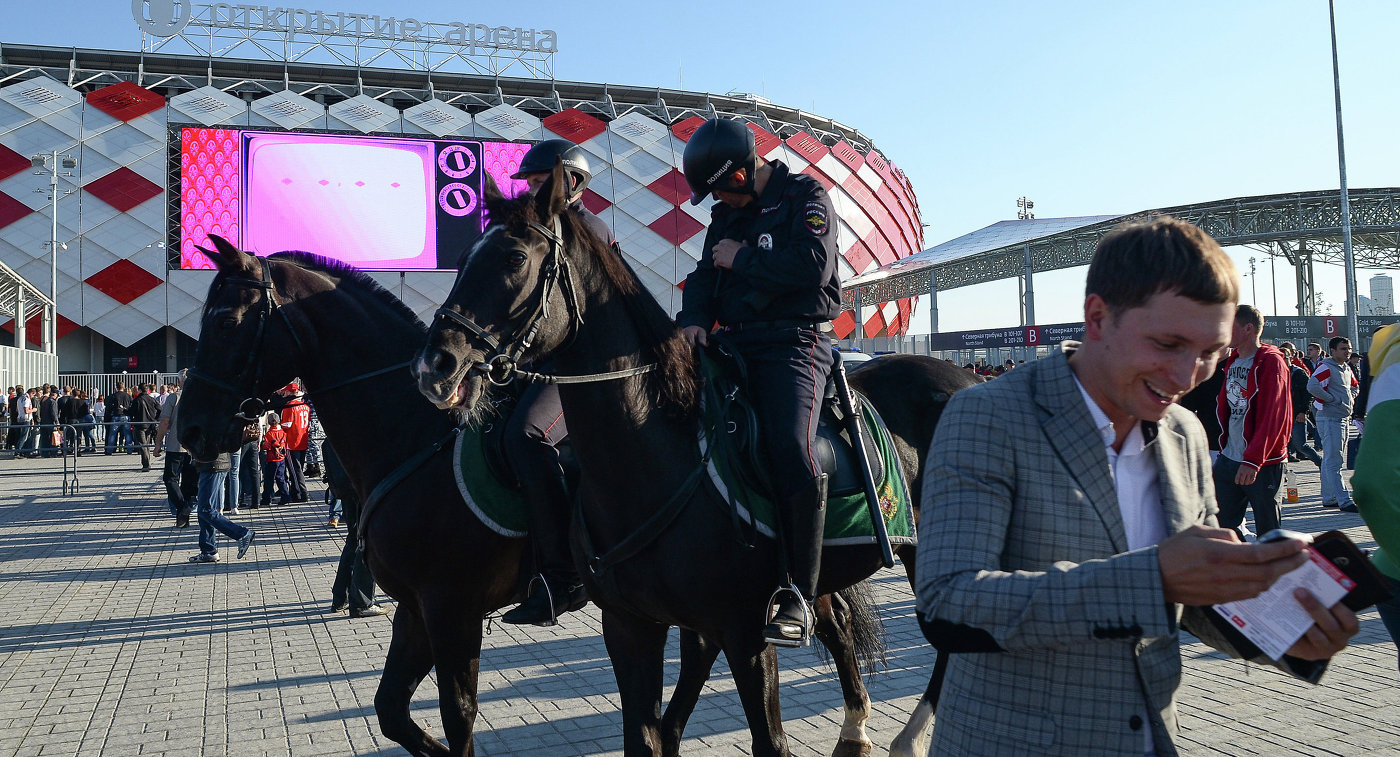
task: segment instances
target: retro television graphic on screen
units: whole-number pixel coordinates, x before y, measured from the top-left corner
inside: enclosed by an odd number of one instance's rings
[[[301,250],[344,262],[365,270],[417,270],[456,269],[459,258],[481,234],[486,222],[482,197],[487,175],[510,197],[525,189],[525,183],[512,178],[529,143],[389,137],[247,129],[183,128],[180,135],[179,264],[182,269],[213,267],[198,249],[212,233],[227,237],[249,253],[265,255],[286,250]]]

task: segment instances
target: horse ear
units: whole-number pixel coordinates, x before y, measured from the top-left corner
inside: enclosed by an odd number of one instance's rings
[[[492,218],[504,217],[502,208],[510,200],[501,191],[491,174],[487,173],[485,177],[485,184],[483,190],[483,200],[486,210],[486,216],[488,223]]]
[[[536,205],[540,217],[547,219],[552,219],[562,214],[569,205],[570,180],[564,168],[562,157],[557,158],[550,176],[536,194]]]
[[[215,266],[221,270],[238,268],[242,262],[244,253],[226,239],[218,235],[211,234],[209,237],[216,249],[212,250],[196,244],[196,248],[208,256]]]

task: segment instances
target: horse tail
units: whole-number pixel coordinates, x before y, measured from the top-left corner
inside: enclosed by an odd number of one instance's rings
[[[888,666],[886,631],[869,580],[863,580],[838,592],[837,596],[845,606],[845,611],[849,613],[854,650],[860,667],[868,674]]]

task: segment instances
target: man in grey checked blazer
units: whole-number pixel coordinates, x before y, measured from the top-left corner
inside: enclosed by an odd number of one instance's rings
[[[1195,227],[1170,218],[1120,228],[1103,239],[1088,273],[1085,342],[955,395],[938,425],[926,468],[917,564],[919,621],[929,639],[951,657],[934,726],[932,755],[1175,755],[1175,696],[1181,669],[1178,635],[1182,626],[1233,657],[1240,653],[1210,619],[1208,605],[1255,596],[1306,559],[1301,541],[1242,545],[1231,531],[1218,528],[1207,441],[1198,420],[1173,402],[1214,370],[1215,356],[1227,340],[1238,296],[1238,273],[1218,245]],[[1305,594],[1299,598],[1317,623],[1276,667],[1315,682],[1326,663],[1357,630],[1356,616],[1341,605],[1330,611]]]

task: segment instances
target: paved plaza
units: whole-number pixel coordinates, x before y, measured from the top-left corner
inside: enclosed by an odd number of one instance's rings
[[[173,529],[156,471],[141,473],[135,456],[82,457],[78,491],[64,496],[60,462],[0,459],[0,757],[46,755],[273,755],[404,754],[378,732],[372,700],[391,630],[387,618],[355,619],[328,613],[330,586],[344,530],[327,528],[324,509],[316,504],[247,511],[237,518],[259,532],[248,558],[235,561],[231,542],[221,542],[222,563],[206,566],[186,562],[196,551],[196,529]],[[1395,651],[1374,611],[1362,616],[1362,631],[1317,687],[1296,683],[1270,670],[1229,660],[1197,644],[1186,647],[1180,734],[1188,755],[1333,755],[1400,754],[1400,694]],[[592,606],[553,629],[492,626],[481,659],[477,754],[620,755],[621,716],[596,610]],[[933,659],[912,618],[913,602],[900,570],[882,572],[875,580],[888,635],[888,668],[868,680],[875,711],[868,730],[882,755],[923,691]],[[794,755],[829,755],[841,723],[839,685],[817,653],[809,649],[781,652],[783,712]],[[688,728],[685,754],[748,755],[748,734],[727,670],[721,659]],[[1313,532],[1342,527],[1365,548],[1374,543],[1358,516],[1320,508],[1316,468],[1302,464],[1302,502],[1284,507],[1287,527]],[[430,676],[414,701],[414,718],[441,739],[435,684]],[[677,656],[673,632],[668,682],[674,683]]]

